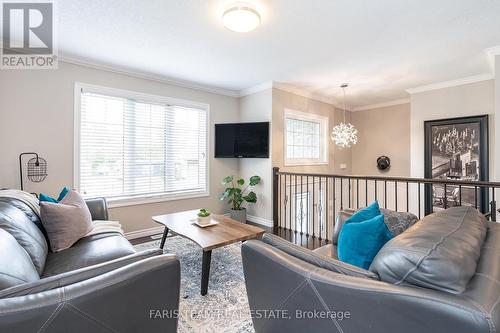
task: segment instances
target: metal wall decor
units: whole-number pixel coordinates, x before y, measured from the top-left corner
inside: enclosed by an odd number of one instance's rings
[[[23,172],[22,157],[25,155],[33,155],[35,156],[28,161],[27,166],[27,177],[31,182],[39,183],[46,179],[47,175],[47,164],[46,160],[40,157],[37,153],[33,152],[26,152],[19,155],[20,179],[21,190],[24,190],[23,181]]]
[[[377,166],[378,170],[383,171],[388,171],[388,170],[390,167],[390,158],[386,156],[381,156],[377,158]]]

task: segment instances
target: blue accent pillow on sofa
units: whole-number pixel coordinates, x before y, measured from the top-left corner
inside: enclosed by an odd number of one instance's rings
[[[51,197],[43,193],[40,193],[39,196],[39,201],[56,203],[60,202],[66,195],[70,190],[66,187],[64,187],[60,193],[57,199]]]
[[[366,208],[359,211],[346,221],[340,233],[338,241],[338,256],[341,261],[354,265],[361,268],[368,269],[371,263],[379,251],[384,245],[388,241],[393,237],[391,233],[384,222],[384,217],[379,211],[378,203],[374,202],[373,204]],[[375,215],[378,209],[379,214]]]
[[[381,213],[378,202],[374,201],[373,203],[366,207],[357,211],[350,217],[345,221],[345,224],[350,223],[356,223],[368,220],[373,218],[379,215],[381,215]]]

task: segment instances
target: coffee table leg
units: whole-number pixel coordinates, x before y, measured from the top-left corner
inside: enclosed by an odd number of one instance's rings
[[[160,247],[162,250],[164,247],[164,246],[169,230],[167,227],[165,227],[161,242]]]
[[[207,294],[209,278],[210,269],[211,255],[211,250],[207,251],[203,251],[202,267],[201,286],[201,295],[204,296]]]

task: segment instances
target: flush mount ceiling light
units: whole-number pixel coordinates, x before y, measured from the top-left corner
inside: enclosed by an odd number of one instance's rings
[[[261,18],[259,13],[255,7],[251,3],[242,2],[234,4],[225,10],[222,16],[222,21],[225,27],[232,31],[237,32],[247,32],[251,31],[255,29],[259,26],[261,22]]]
[[[332,130],[331,138],[335,143],[338,146],[342,148],[349,148],[357,143],[357,135],[358,131],[353,125],[347,122],[345,117],[346,113],[346,105],[345,101],[346,97],[345,90],[349,84],[345,83],[340,86],[343,90],[344,100],[344,113],[343,118],[344,116],[343,122],[335,126]]]

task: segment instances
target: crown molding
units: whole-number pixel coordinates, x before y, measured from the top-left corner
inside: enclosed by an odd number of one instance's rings
[[[435,83],[408,89],[406,91],[410,94],[412,94],[435,90],[452,87],[464,85],[474,83],[495,79],[495,75],[491,73],[487,73],[478,75],[467,77],[455,80],[448,81]]]
[[[500,45],[494,47],[492,47],[485,50],[485,52],[488,57],[488,61],[489,61],[492,72],[496,71],[495,70],[495,64],[496,62],[495,57],[499,55],[500,55]]]
[[[364,111],[369,110],[386,107],[399,105],[408,104],[410,103],[410,99],[406,98],[408,99],[402,99],[385,102],[374,104],[357,107],[354,108],[350,111],[355,112]]]
[[[239,97],[243,97],[249,95],[263,91],[274,88],[273,87],[273,81],[269,81],[258,85],[244,89],[239,91]]]
[[[241,95],[236,91],[230,90],[204,85],[186,81],[178,80],[159,75],[129,69],[116,66],[108,65],[86,60],[62,56],[58,57],[58,61],[70,64],[82,66],[90,68],[114,73],[161,83],[200,91],[210,93],[237,98]]]
[[[337,104],[335,99],[331,97],[325,95],[314,93],[306,89],[294,87],[283,83],[273,82],[273,88],[286,92],[314,100],[320,102],[332,105],[336,108],[344,108]],[[345,110],[350,112],[350,109]]]

